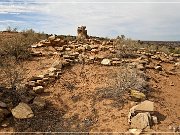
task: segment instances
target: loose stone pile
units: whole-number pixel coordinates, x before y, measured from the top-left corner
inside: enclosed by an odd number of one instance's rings
[[[146,100],[136,105],[131,108],[128,116],[128,122],[130,125],[130,130],[128,131],[138,134],[151,128],[152,125],[157,124],[158,124],[158,120],[154,113],[154,103],[150,101]]]
[[[66,65],[61,63],[64,63],[60,61],[57,61],[53,63],[52,67],[51,67],[46,71],[42,74],[37,76],[34,76],[30,78],[26,85],[27,87],[32,89],[35,93],[39,94],[44,92],[44,87],[45,87],[49,84],[53,82],[57,79],[59,78],[62,73],[62,69],[63,65]]]

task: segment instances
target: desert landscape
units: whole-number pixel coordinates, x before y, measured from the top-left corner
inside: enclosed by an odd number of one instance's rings
[[[61,35],[50,35],[43,33],[38,33],[31,29],[24,31],[16,31],[16,29],[10,29],[0,32],[0,129],[0,133],[21,134],[27,133],[32,134],[36,132],[38,134],[58,133],[71,134],[75,133],[80,134],[93,134],[97,133],[110,134],[163,134],[179,134],[180,130],[180,42],[143,41],[137,40],[132,40],[122,35],[115,38],[108,38],[89,36],[85,25],[77,28],[77,36]]]

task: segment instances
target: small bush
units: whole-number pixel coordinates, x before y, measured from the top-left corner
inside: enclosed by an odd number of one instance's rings
[[[145,88],[147,83],[146,84],[145,77],[140,74],[142,73],[139,73],[137,69],[133,69],[125,68],[122,72],[122,73],[117,72],[116,76],[115,80],[116,78],[116,85],[117,89],[120,93],[127,90],[132,89],[142,90],[142,92]]]
[[[18,36],[15,36],[9,39],[5,39],[1,42],[0,55],[1,57],[5,56],[3,57],[13,57],[17,60],[16,61],[24,59],[28,59],[29,58],[31,53],[30,53],[28,41],[21,35],[16,35]]]
[[[0,85],[5,85],[5,87],[9,87],[14,90],[16,90],[16,88],[20,86],[24,78],[23,76],[24,74],[24,67],[23,69],[22,64],[18,63],[13,57],[7,57],[3,59],[1,59],[1,69],[0,67],[1,73],[1,78],[3,78],[3,81],[0,83],[4,83]]]
[[[176,47],[172,49],[171,48],[170,52],[176,54],[180,54],[180,47]]]
[[[163,52],[167,54],[170,54],[170,50],[169,47],[165,46],[159,46],[158,49],[159,52]]]
[[[99,99],[108,98],[120,101],[122,101],[124,94],[128,92],[132,89],[136,89],[140,91],[145,91],[147,87],[147,83],[145,77],[145,76],[140,73],[135,69],[130,69],[124,66],[125,67],[121,67],[123,70],[119,72],[119,71],[115,73],[112,79],[112,83],[111,81],[110,84],[114,84],[113,85],[109,87],[103,88],[98,89],[96,94],[98,98]]]
[[[18,32],[18,29],[17,28],[13,28],[9,26],[6,28],[7,33],[8,32]]]
[[[22,33],[26,39],[26,43],[28,43],[30,45],[36,42],[38,42],[42,40],[47,39],[47,35],[46,34],[42,32],[43,33],[37,33],[32,29],[26,29],[28,30],[23,30]]]
[[[114,49],[117,50],[116,57],[125,58],[136,57],[136,52],[141,45],[137,42],[135,41],[130,40],[132,39],[124,39],[124,35],[122,38],[118,37],[117,38],[114,42]]]

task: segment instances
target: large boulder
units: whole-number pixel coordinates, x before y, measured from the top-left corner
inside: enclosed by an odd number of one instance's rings
[[[34,116],[33,112],[30,107],[30,106],[25,103],[18,103],[20,104],[11,110],[13,116],[18,119],[25,119],[30,118]]]

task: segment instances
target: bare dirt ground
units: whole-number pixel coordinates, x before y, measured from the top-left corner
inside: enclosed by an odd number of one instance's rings
[[[63,75],[60,80],[59,80],[52,86],[48,90],[52,92],[54,90],[53,94],[47,97],[48,100],[53,102],[53,104],[56,104],[61,107],[63,106],[67,106],[67,112],[63,117],[67,119],[73,117],[77,117],[80,122],[74,125],[74,124],[70,125],[77,130],[80,126],[90,127],[90,131],[95,132],[116,132],[120,131],[124,132],[127,131],[128,126],[127,121],[128,107],[128,103],[123,107],[121,102],[118,102],[110,97],[105,98],[98,96],[98,90],[104,90],[110,87],[114,87],[115,83],[112,75],[117,73],[115,72],[120,72],[121,70],[120,68],[108,67],[103,67],[99,65],[84,65],[84,69],[82,65],[76,65],[66,71]],[[106,93],[101,93],[104,94]]]
[[[47,109],[35,112],[35,117],[31,119],[27,120],[19,120],[13,129],[13,131],[35,131],[67,132],[65,131],[72,132],[126,132],[129,128],[127,120],[127,116],[130,108],[132,107],[130,101],[127,101],[128,97],[119,97],[119,101],[113,98],[104,96],[99,96],[103,93],[99,94],[98,93],[99,90],[104,90],[115,85],[114,76],[117,72],[121,72],[120,67],[109,67],[98,65],[86,65],[78,64],[70,68],[65,70],[60,79],[53,84],[46,88],[46,93],[41,95],[48,103]],[[180,100],[180,90],[179,92],[180,85],[179,83],[180,79],[179,75],[166,75],[162,73],[152,70],[148,70],[147,73],[151,78],[149,83],[150,83],[153,89],[148,96],[148,99],[155,102],[155,111],[157,111],[160,122],[159,124],[152,127],[153,130],[157,132],[167,132],[171,131],[168,129],[170,125],[178,125],[180,122],[180,113],[179,109],[180,105],[179,98]],[[163,68],[167,70],[171,68],[172,64],[163,64]],[[123,103],[121,99],[125,99]]]
[[[108,66],[104,66],[96,64],[83,65],[81,64],[77,64],[64,70],[60,78],[46,88],[45,89],[45,93],[39,95],[47,101],[47,107],[44,109],[40,109],[35,106],[31,106],[34,111],[35,116],[30,119],[20,120],[16,119],[11,121],[10,127],[4,128],[0,128],[0,132],[8,132],[12,131],[27,132],[31,131],[36,132],[110,132],[125,132],[129,130],[128,117],[129,110],[132,106],[132,105],[127,92],[124,96],[114,97],[111,95],[114,87],[116,86],[116,73],[122,72],[121,67]],[[157,71],[153,69],[149,69],[145,72],[150,78],[149,83],[152,90],[148,94],[147,99],[155,103],[155,110],[158,116],[160,123],[152,127],[153,130],[157,132],[169,132],[169,125],[180,125],[180,69],[177,69],[175,75]],[[25,61],[23,64],[26,69],[26,79],[38,75],[47,70],[59,57],[55,55],[52,56],[35,58],[30,61]],[[166,72],[173,68],[173,64],[162,63],[163,68]],[[53,48],[47,48],[48,52],[53,52]],[[153,61],[153,63],[157,63],[157,61]]]
[[[180,96],[180,76],[179,72],[180,70],[177,70],[177,74],[175,75],[168,75],[164,73],[160,73],[156,71],[152,70],[151,69],[148,73],[153,79],[150,80],[150,83],[153,88],[152,93],[150,93],[150,97],[152,97],[152,101],[156,102],[155,103],[156,111],[163,115],[159,116],[160,122],[160,123],[152,128],[156,131],[161,131],[168,132],[169,130],[169,126],[173,126],[176,125],[176,126],[180,125],[180,101],[179,102]],[[163,63],[163,68],[167,71],[169,71],[171,68],[172,70],[172,64]]]

